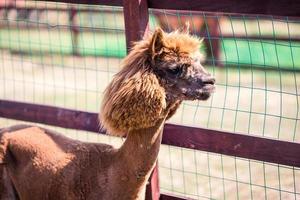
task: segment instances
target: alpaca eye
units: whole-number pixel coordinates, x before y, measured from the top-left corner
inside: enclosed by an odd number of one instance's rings
[[[178,67],[171,69],[167,69],[168,72],[174,75],[177,75],[181,73],[181,69]]]

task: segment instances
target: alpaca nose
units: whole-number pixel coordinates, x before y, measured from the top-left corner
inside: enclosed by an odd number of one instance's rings
[[[201,77],[201,83],[205,85],[205,84],[209,84],[214,85],[215,83],[215,78],[213,76],[209,75],[207,76],[205,76]]]

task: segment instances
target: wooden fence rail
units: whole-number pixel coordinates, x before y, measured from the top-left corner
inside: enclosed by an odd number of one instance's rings
[[[249,0],[247,1],[239,0],[179,0],[147,0],[148,8],[158,9],[181,10],[199,11],[223,13],[236,13],[245,14],[264,15],[283,16],[296,17],[300,17],[300,2],[297,0],[288,0],[290,1],[282,0],[265,1],[257,0]],[[95,1],[87,0],[45,0],[51,2],[71,3],[78,4],[101,5],[113,6],[117,6],[122,7],[124,2],[131,0],[93,0]]]
[[[167,0],[98,0],[94,1],[84,0],[53,0],[53,2],[117,6],[123,6],[124,10],[125,28],[127,47],[129,49],[131,43],[142,38],[147,31],[149,18],[148,11],[149,8],[159,9],[182,10],[233,13],[249,14],[256,15],[266,15],[292,17],[298,19],[300,16],[300,1],[294,0],[287,1],[283,0],[272,1],[250,0],[247,1],[237,0]],[[246,158],[286,165],[300,167],[300,144],[291,142],[282,141],[232,133],[228,133],[220,131],[166,124],[165,128],[162,143],[175,146],[199,150]],[[34,122],[74,129],[99,132],[99,128],[97,120],[97,114],[66,109],[42,105],[38,105],[12,101],[0,100],[0,117]],[[163,194],[159,194],[158,179],[158,175],[154,174],[147,190],[147,199],[184,199],[179,197]]]
[[[291,142],[264,138],[255,136],[208,129],[170,124],[165,124],[162,144],[170,145],[185,148],[204,151],[243,158],[256,160],[297,167],[300,167],[300,143]],[[4,100],[0,100],[0,117],[19,120],[39,123],[72,129],[81,130],[105,134],[105,130],[100,129],[101,126],[98,121],[98,113],[93,113],[73,110],[50,106],[11,101]]]

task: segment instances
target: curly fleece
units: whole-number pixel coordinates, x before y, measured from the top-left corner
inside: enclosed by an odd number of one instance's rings
[[[131,130],[145,128],[153,126],[157,120],[164,116],[167,107],[166,98],[166,93],[164,87],[159,79],[152,71],[151,63],[155,57],[163,51],[174,50],[183,53],[193,53],[198,51],[200,43],[199,39],[190,35],[186,32],[181,32],[177,31],[170,33],[164,33],[161,29],[157,29],[154,34],[143,40],[136,43],[135,44],[131,52],[124,60],[122,64],[122,68],[120,72],[116,74],[114,78],[106,89],[100,112],[99,118],[103,127],[108,130],[108,134],[123,136]],[[180,103],[177,103],[176,105],[170,113],[174,114]]]

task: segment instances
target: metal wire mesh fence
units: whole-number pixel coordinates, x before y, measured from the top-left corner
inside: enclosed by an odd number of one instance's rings
[[[260,18],[260,16],[234,15],[221,16],[198,12],[187,11],[183,13],[171,11],[153,10],[152,14],[158,16],[158,20],[151,20],[152,27],[161,25],[167,29],[182,27],[186,21],[190,22],[191,31],[205,38],[203,50],[208,56],[204,56],[203,63],[209,63],[207,67],[217,78],[218,91],[210,101],[206,102],[185,103],[181,111],[193,113],[193,117],[187,118],[180,114],[177,122],[217,129],[222,129],[230,131],[263,136],[299,142],[299,107],[299,75],[298,71],[300,63],[298,56],[300,52],[300,44],[297,40],[300,27],[299,21],[286,19],[273,19],[269,17]],[[219,48],[219,52],[214,56],[215,48]]]
[[[300,20],[286,18],[276,18],[272,16],[234,15],[218,15],[210,13],[189,11],[150,10],[150,30],[161,25],[167,32],[181,27],[185,22],[189,21],[192,33],[204,38],[203,57],[202,63],[206,63],[207,69],[217,78],[217,91],[208,102],[185,102],[169,122],[179,124],[214,129],[296,142],[300,142],[299,102],[300,78]],[[14,7],[2,7],[0,11],[0,99],[11,100],[56,106],[85,111],[98,112],[104,89],[119,68],[120,61],[126,54],[126,43],[122,7],[95,6],[25,1]],[[300,199],[300,168],[291,167],[170,146],[163,145],[159,156],[160,184],[162,192],[177,194],[195,199]],[[119,146],[122,139],[79,131],[51,127],[72,138],[88,141],[105,142]],[[0,127],[21,122],[0,118]]]
[[[297,31],[300,27],[299,21],[293,20],[268,17],[240,15],[212,15],[208,13],[190,11],[180,12],[161,10],[152,10],[151,14],[158,17],[150,22],[152,27],[160,25],[169,30],[182,27],[187,20],[190,24],[191,31],[205,39],[203,51],[205,55],[202,61],[208,64],[207,68],[217,78],[217,91],[209,102],[184,103],[178,114],[172,120],[176,123],[182,123],[193,126],[198,126],[266,137],[299,142],[299,86],[298,82],[299,76],[298,72],[300,47],[297,41]],[[169,159],[160,158],[161,171],[169,175],[166,185],[162,184],[163,189],[167,191],[174,191],[184,194],[190,194],[192,198],[225,199],[299,199],[299,189],[297,185],[299,169],[236,158],[202,152],[195,152],[173,147],[165,147],[163,155],[169,155]],[[214,48],[219,48],[217,52]],[[192,187],[197,185],[202,187]]]

